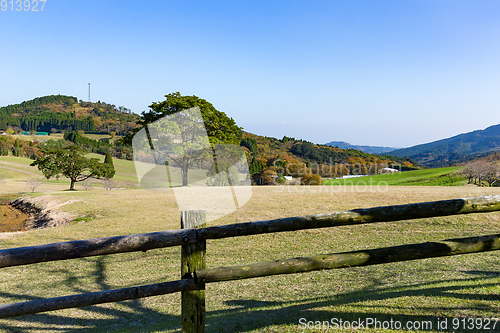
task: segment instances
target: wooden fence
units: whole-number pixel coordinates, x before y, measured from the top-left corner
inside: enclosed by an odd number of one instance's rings
[[[182,332],[205,332],[205,283],[235,280],[281,274],[287,274],[337,268],[381,264],[385,263],[480,252],[500,250],[500,234],[455,239],[358,251],[285,259],[240,266],[213,268],[205,268],[206,240],[307,229],[435,217],[452,215],[500,211],[500,195],[465,199],[458,199],[362,209],[355,209],[350,211],[234,224],[229,225],[206,227],[204,211],[181,211],[181,229],[168,231],[66,242],[0,250],[0,268],[44,262],[137,251],[176,246],[181,246],[181,279],[162,283],[17,303],[0,305],[0,318],[4,318],[70,308],[141,298],[178,292],[182,292]]]

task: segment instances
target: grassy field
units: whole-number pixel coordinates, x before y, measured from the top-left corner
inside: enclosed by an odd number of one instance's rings
[[[438,318],[463,318],[499,317],[500,265],[497,252],[485,253],[408,262],[233,281],[207,285],[207,332],[301,332],[298,320],[321,321],[335,318],[352,321],[371,317],[381,321],[394,319],[403,323],[424,320],[433,322],[435,331]],[[301,231],[207,241],[207,267],[226,266],[288,258],[479,235],[499,233],[500,213],[435,218]],[[179,213],[173,192],[157,192],[140,189],[68,191],[65,183],[47,183],[35,194],[60,202],[76,201],[59,208],[81,218],[69,226],[18,233],[0,233],[0,248],[9,248],[73,240],[167,230],[180,228]],[[6,268],[0,269],[0,304],[176,280],[180,278],[180,247],[139,252]],[[224,224],[314,214],[377,206],[495,194],[500,194],[500,188],[480,188],[473,186],[389,186],[376,190],[368,186],[290,186],[254,187],[252,200],[238,211],[211,223]],[[129,301],[65,310],[0,320],[0,332],[180,332],[180,293]],[[9,178],[0,185],[0,192],[24,193],[22,179]],[[16,163],[25,170],[36,171],[19,160],[0,158],[0,163]],[[131,171],[115,163],[116,168],[129,176]],[[366,332],[381,332],[373,329]]]
[[[14,138],[27,141],[39,141],[41,140],[46,141],[52,139],[52,140],[56,140],[63,139],[63,134],[61,133],[54,133],[56,134],[45,135],[47,136],[41,135],[13,135]],[[111,136],[106,134],[84,134],[84,136],[90,138],[90,139],[99,140],[105,138],[111,138]],[[109,141],[113,142],[122,137],[117,135]]]
[[[325,185],[394,185],[404,186],[408,185],[417,186],[458,186],[465,185],[467,181],[465,177],[459,174],[461,167],[447,167],[443,168],[428,169],[400,172],[396,173],[343,179],[328,179],[324,181]]]

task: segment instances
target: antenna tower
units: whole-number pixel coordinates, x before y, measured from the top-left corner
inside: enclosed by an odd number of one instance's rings
[[[90,90],[91,92],[90,87],[90,83],[88,83],[88,100],[90,104],[91,100],[91,95]]]

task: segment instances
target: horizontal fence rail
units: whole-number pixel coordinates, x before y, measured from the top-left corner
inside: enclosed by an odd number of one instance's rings
[[[394,221],[474,213],[486,213],[500,210],[500,195],[472,198],[458,199],[379,207],[364,209],[356,209],[344,212],[328,213],[308,216],[277,219],[264,221],[250,222],[210,227],[202,229],[198,231],[208,239],[216,239],[259,234],[308,229],[361,224],[380,222],[394,222]]]
[[[193,278],[172,281],[156,284],[111,290],[75,295],[53,298],[43,299],[18,303],[0,305],[0,318],[6,318],[43,312],[71,308],[114,302],[161,295],[178,292],[192,290],[196,290],[196,284]]]
[[[487,236],[451,239],[442,241],[397,246],[375,249],[279,260],[233,267],[205,268],[205,239],[215,239],[308,229],[381,222],[387,222],[462,214],[481,213],[500,211],[500,195],[474,198],[448,200],[354,210],[343,212],[242,223],[228,225],[208,227],[194,223],[196,227],[192,229],[192,222],[186,223],[189,219],[204,221],[204,212],[196,211],[183,212],[181,219],[183,229],[160,232],[92,239],[0,250],[0,268],[5,267],[110,254],[149,250],[174,246],[182,246],[182,280],[172,281],[149,285],[37,300],[20,303],[0,305],[0,318],[4,318],[34,313],[120,301],[178,292],[182,292],[183,312],[182,319],[184,331],[204,331],[204,315],[205,311],[204,288],[205,283],[235,280],[281,274],[288,274],[356,266],[361,266],[472,253],[500,250],[500,234]],[[202,291],[196,297],[192,297],[192,291]],[[196,307],[195,312],[187,309]],[[185,330],[185,324],[191,327]]]
[[[391,222],[403,220],[475,213],[486,213],[500,210],[500,195],[473,198],[458,199],[361,209],[355,209],[350,211],[250,222],[241,223],[197,229],[183,229],[160,232],[92,239],[0,250],[0,268],[13,266],[110,254],[138,251],[146,251],[151,249],[169,247],[196,243],[197,234],[206,239],[216,239],[309,229],[382,222]]]
[[[178,230],[121,236],[91,239],[57,243],[25,247],[0,250],[0,268],[44,262],[79,258],[103,255],[139,251],[145,251],[153,249],[177,246],[196,242],[196,231],[193,229],[180,229]]]
[[[284,274],[302,273],[312,271],[382,264],[396,262],[483,252],[500,250],[500,234],[487,236],[451,239],[447,240],[366,250],[288,259],[284,259],[254,264],[238,266],[202,269],[194,272],[195,278],[187,278],[180,280],[150,285],[53,298],[10,304],[0,305],[0,318],[5,318],[42,312],[107,303],[160,295],[177,292],[195,290],[197,283],[210,283]]]
[[[487,236],[453,239],[434,242],[430,242],[366,250],[288,259],[276,260],[255,264],[216,268],[209,268],[201,270],[195,272],[196,278],[206,283],[227,281],[283,274],[289,274],[313,271],[359,266],[363,266],[430,258],[500,250],[500,234]]]

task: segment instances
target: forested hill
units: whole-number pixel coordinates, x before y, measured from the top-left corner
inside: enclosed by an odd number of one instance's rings
[[[0,107],[0,130],[5,130],[10,127],[17,131],[25,131],[52,132],[64,130],[82,130],[88,133],[108,133],[112,131],[118,134],[125,134],[129,133],[131,129],[136,127],[139,116],[133,113],[128,109],[121,106],[119,107],[99,101],[96,103],[78,101],[76,97],[60,95],[52,95],[37,98],[18,104]]]
[[[404,158],[386,155],[379,155],[367,153],[356,149],[342,149],[325,145],[319,145],[307,141],[285,136],[281,139],[266,137],[244,132],[241,145],[247,148],[254,157],[260,160],[265,164],[270,165],[277,159],[302,161],[308,163],[321,165],[350,164],[356,164],[375,163],[393,165],[398,165],[398,168],[402,166],[404,170],[410,170],[418,168],[419,164],[408,158]]]
[[[411,158],[424,165],[434,167],[445,166],[454,163],[462,162],[472,158],[476,158],[480,155],[484,155],[490,153],[500,151],[500,124],[491,126],[483,130],[477,130],[472,132],[461,134],[448,138],[432,142],[390,152],[390,154],[401,157],[406,156]]]

